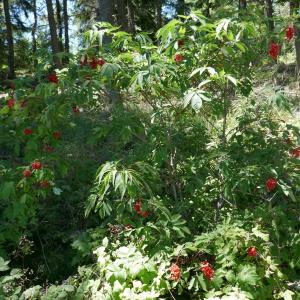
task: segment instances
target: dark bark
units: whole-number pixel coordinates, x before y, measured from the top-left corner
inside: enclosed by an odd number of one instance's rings
[[[127,0],[128,17],[128,23],[129,31],[131,34],[135,34],[135,17],[134,8],[132,2],[132,0]]]
[[[273,16],[274,11],[273,8],[273,1],[271,0],[266,0],[266,10],[268,21],[268,27],[270,32],[273,32],[275,27]]]
[[[59,48],[60,52],[63,52],[63,27],[61,11],[61,5],[60,0],[56,0],[56,12],[57,22],[58,32],[59,44]]]
[[[97,21],[104,22],[108,22],[112,24],[113,22],[114,3],[112,0],[97,0],[98,2],[97,17]],[[107,44],[110,43],[111,40],[106,34],[103,39],[103,44]]]
[[[246,10],[247,8],[247,0],[239,0],[239,10]]]
[[[98,7],[97,16],[97,20],[101,22],[106,22],[113,23],[113,12],[114,8],[113,1],[111,0],[98,0]]]
[[[69,0],[63,0],[63,11],[64,29],[64,44],[65,52],[68,53],[69,53],[69,21],[68,10],[67,1]]]
[[[177,14],[180,15],[184,15],[185,13],[185,0],[177,0]]]
[[[59,42],[57,34],[57,30],[56,23],[54,16],[54,12],[52,4],[52,0],[46,0],[48,16],[48,21],[50,30],[51,44],[52,52],[54,55],[58,53],[59,53]],[[55,62],[58,66],[59,62],[57,58],[56,59],[55,57]]]
[[[161,28],[162,26],[162,0],[156,0],[156,23],[157,29]]]
[[[296,15],[297,16],[294,23],[295,33],[295,43],[296,55],[297,69],[298,75],[300,71],[300,19],[299,14],[300,8],[300,4],[298,0],[293,0],[295,1],[291,1],[291,13]]]
[[[210,0],[207,0],[206,7],[205,16],[209,18],[210,16],[210,11],[211,5]]]
[[[127,17],[127,13],[126,0],[116,0],[117,16],[117,22],[120,27],[121,25],[121,28],[122,30],[127,32],[129,31]]]
[[[5,19],[6,27],[6,35],[8,46],[8,68],[9,66],[8,78],[12,79],[15,78],[14,58],[14,48],[13,33],[11,21],[9,4],[9,0],[3,0],[4,8]]]
[[[37,45],[36,37],[37,25],[37,13],[36,0],[33,0],[32,7],[34,17],[34,21],[32,29],[32,49],[34,57],[36,55]],[[36,57],[34,60],[34,66],[38,65],[36,64],[38,63]]]

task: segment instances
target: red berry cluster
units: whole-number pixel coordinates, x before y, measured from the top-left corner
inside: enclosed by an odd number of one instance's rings
[[[247,253],[247,255],[251,257],[255,257],[257,255],[257,251],[256,247],[253,246],[253,247],[248,248]]]
[[[276,188],[277,184],[277,180],[272,177],[270,177],[266,182],[266,190],[269,192],[273,191]]]
[[[73,113],[78,114],[76,113],[80,113],[80,109],[75,105],[71,107],[73,108],[72,109]]]
[[[276,43],[272,42],[269,47],[269,52],[268,52],[270,57],[271,57],[275,60],[277,60],[278,56],[280,52],[280,45]]]
[[[178,53],[176,54],[175,54],[174,58],[175,62],[179,63],[179,62],[183,61],[183,55],[179,53]]]
[[[59,82],[56,72],[55,71],[51,73],[48,77],[48,81],[52,83],[58,84]]]
[[[211,266],[208,261],[204,261],[200,263],[202,264],[201,265],[200,269],[202,272],[205,278],[209,279],[207,280],[212,280],[212,279],[214,276],[214,271],[212,267]]]
[[[23,131],[24,135],[31,135],[33,132],[33,130],[29,128],[25,128]]]
[[[271,42],[270,44],[268,53],[271,58],[275,60],[277,60],[278,56],[279,55],[281,46],[277,43]],[[289,25],[286,30],[285,33],[285,37],[288,42],[289,42],[293,39],[295,34],[295,30],[293,26],[291,25]]]
[[[15,104],[15,100],[12,98],[11,98],[7,101],[7,105],[11,110],[13,108]]]
[[[296,147],[298,148],[294,148],[291,152],[292,157],[295,158],[299,158],[300,156],[300,147]]]
[[[59,131],[54,131],[53,134],[52,133],[54,139],[59,140],[61,137],[61,132]]]
[[[145,218],[147,218],[149,215],[150,214],[149,211],[145,210],[147,211],[142,211],[142,204],[141,200],[137,200],[134,204],[134,210],[140,215]]]
[[[290,24],[286,30],[286,31],[285,35],[288,42],[289,42],[294,38],[295,32],[294,27],[291,25]]]
[[[93,69],[95,69],[99,66],[103,66],[106,63],[104,59],[103,58],[99,58],[93,57],[91,61],[88,61],[88,59],[86,56],[84,59],[80,61],[81,66],[89,66]]]
[[[42,163],[39,161],[35,161],[31,163],[31,167],[33,171],[42,169]],[[49,181],[47,180],[43,180],[39,182],[39,186],[42,188],[47,189],[50,185]],[[23,177],[28,178],[32,176],[32,171],[28,169],[25,169],[23,172]]]
[[[176,264],[172,264],[170,268],[171,276],[171,280],[176,281],[178,281],[179,280],[181,275],[181,271],[180,267]]]

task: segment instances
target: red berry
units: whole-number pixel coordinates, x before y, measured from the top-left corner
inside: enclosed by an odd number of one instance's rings
[[[299,158],[300,156],[300,147],[293,149],[291,152],[292,157],[297,158]]]
[[[59,139],[61,138],[61,132],[59,131],[54,131],[53,134],[54,139],[58,140]]]
[[[12,98],[8,100],[7,103],[8,106],[11,110],[14,106],[15,102],[16,101]]]
[[[98,62],[96,58],[94,57],[90,63],[90,67],[93,69],[96,69],[98,65]]]
[[[275,60],[277,60],[278,56],[280,52],[280,45],[272,42],[270,45],[269,50],[269,56],[270,56]]]
[[[205,278],[209,279],[207,280],[212,280],[212,279],[214,275],[214,271],[213,269],[208,262],[209,261],[203,261],[202,263],[201,261],[201,265],[200,269],[202,272]]]
[[[100,58],[98,61],[98,65],[102,66],[106,63],[104,59]]]
[[[26,177],[30,177],[32,174],[33,173],[29,170],[27,169],[23,171],[23,176]]]
[[[30,135],[34,132],[29,128],[25,128],[23,131],[24,135]]]
[[[247,254],[247,255],[251,257],[255,257],[257,255],[257,251],[256,247],[250,247],[249,249],[248,247]]]
[[[75,113],[76,115],[76,113],[80,113],[80,109],[76,106],[72,106],[72,110],[74,114]]]
[[[293,39],[295,32],[294,27],[291,25],[290,24],[286,30],[286,31],[285,35],[288,42],[289,42]]]
[[[142,204],[141,200],[137,200],[134,204],[134,209],[137,213],[141,213],[141,208]]]
[[[57,77],[56,72],[52,72],[48,77],[49,82],[51,82],[57,84],[59,81]]]
[[[183,56],[180,54],[175,54],[174,59],[176,62],[181,62],[183,60]]]
[[[36,161],[32,163],[31,166],[33,170],[38,170],[42,168],[42,166],[41,162],[37,161]]]
[[[171,280],[177,281],[179,280],[181,275],[181,271],[180,267],[176,264],[172,264],[170,268],[171,274]]]
[[[40,182],[40,186],[41,188],[45,188],[45,189],[49,187],[50,185],[48,181],[46,180]]]
[[[266,190],[269,192],[273,191],[276,188],[277,184],[277,180],[271,177],[266,181]]]

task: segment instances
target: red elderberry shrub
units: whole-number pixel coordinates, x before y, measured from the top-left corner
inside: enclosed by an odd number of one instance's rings
[[[276,188],[277,184],[277,180],[271,177],[266,181],[266,190],[269,192],[273,191]]]
[[[40,181],[40,184],[39,182],[41,188],[44,188],[45,189],[49,187],[50,185],[48,181],[46,180],[42,181]]]
[[[75,114],[80,113],[80,109],[76,106],[74,106],[76,105],[72,106],[72,110],[74,114],[75,112]]]
[[[174,59],[177,63],[182,61],[183,60],[183,56],[180,54],[175,54]]]
[[[289,42],[293,39],[295,32],[294,27],[291,25],[290,24],[286,30],[285,35],[287,41]]]
[[[29,170],[27,169],[23,171],[23,176],[26,177],[30,177],[32,174],[33,173]]]
[[[212,279],[214,275],[214,271],[213,269],[207,261],[203,261],[202,263],[201,261],[201,265],[200,269],[202,272],[205,278],[209,279],[207,280],[212,280]]]
[[[32,129],[28,128],[25,128],[23,131],[24,135],[31,135],[33,133]]]
[[[247,254],[247,255],[251,257],[255,257],[257,255],[257,251],[256,247],[250,247],[249,249],[248,247]]]
[[[52,72],[48,77],[49,82],[57,84],[59,81],[57,77],[56,72]]]
[[[140,200],[137,200],[134,204],[134,209],[137,213],[141,213],[141,209],[142,203]]]
[[[11,98],[11,100],[10,98],[7,102],[7,106],[11,109],[14,107],[15,101],[15,100]]]
[[[179,280],[181,275],[181,271],[180,267],[176,264],[172,264],[170,268],[171,274],[171,280],[177,281]]]
[[[33,170],[38,170],[42,168],[42,165],[40,161],[36,161],[32,163],[31,166]]]
[[[300,147],[293,149],[291,152],[292,157],[297,158],[299,158],[300,156]]]
[[[268,53],[270,57],[271,56],[274,60],[277,60],[278,56],[280,52],[280,45],[276,43],[273,43],[273,41],[270,45]]]
[[[59,139],[61,138],[61,132],[59,131],[54,131],[53,134],[54,139],[58,140]]]

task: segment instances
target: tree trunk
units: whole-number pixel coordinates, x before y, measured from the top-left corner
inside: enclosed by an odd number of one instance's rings
[[[65,52],[68,53],[69,53],[69,20],[68,11],[67,0],[63,0],[63,10],[64,28],[64,44]]]
[[[9,69],[8,78],[12,79],[15,78],[14,59],[14,47],[13,34],[9,8],[9,0],[3,0],[4,8],[5,19],[6,27],[6,35],[8,46],[8,65]]]
[[[97,21],[104,22],[108,22],[112,24],[113,22],[113,18],[114,4],[112,0],[97,0],[98,2],[97,17]],[[110,43],[110,38],[105,35],[103,38],[103,44],[107,44]]]
[[[211,4],[209,0],[207,0],[206,7],[205,15],[208,19],[210,16],[210,12]]]
[[[184,15],[185,13],[185,0],[177,0],[177,14],[180,15]]]
[[[56,0],[56,9],[57,25],[58,29],[59,45],[60,52],[63,52],[63,41],[62,43],[63,37],[63,28],[61,12],[61,5],[60,0]]]
[[[55,54],[59,53],[59,42],[57,34],[57,30],[56,23],[54,16],[54,12],[52,4],[52,0],[46,0],[48,16],[48,21],[50,30],[51,42],[52,53],[55,55]],[[54,59],[54,60],[57,65],[59,64],[59,62],[57,58]]]
[[[162,26],[162,0],[156,0],[156,23],[157,29],[161,28]]]
[[[239,0],[239,10],[246,10],[247,8],[247,0]]]
[[[266,10],[268,21],[268,27],[270,32],[273,32],[275,27],[273,16],[274,11],[273,8],[273,0],[266,0]]]
[[[36,0],[33,0],[32,9],[33,9],[34,21],[32,29],[32,49],[34,57],[36,55],[37,45],[36,37],[37,25],[37,13]],[[34,60],[34,66],[36,66],[38,62],[36,58]]]
[[[292,11],[291,12],[292,14],[296,13],[296,17],[297,16],[294,23],[295,33],[295,46],[296,52],[297,70],[298,75],[300,71],[300,19],[299,15],[300,11],[300,4],[298,0],[295,0],[290,2]]]
[[[97,20],[101,22],[106,22],[113,23],[113,12],[114,8],[113,1],[111,0],[98,0],[98,7],[97,16]]]
[[[128,17],[128,23],[129,31],[131,34],[135,34],[135,17],[134,8],[132,2],[132,0],[127,0]]]
[[[127,17],[127,11],[126,4],[125,0],[116,0],[117,12],[117,22],[120,27],[121,25],[121,28],[122,30],[127,32],[129,31]]]

